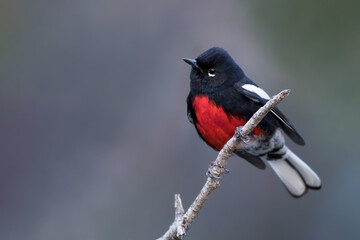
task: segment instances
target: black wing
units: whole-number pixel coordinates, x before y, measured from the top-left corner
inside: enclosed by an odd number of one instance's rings
[[[196,116],[194,112],[194,110],[191,105],[192,103],[192,98],[191,94],[189,94],[186,101],[187,101],[187,117],[190,123],[192,124],[196,121]],[[193,115],[194,117],[195,119],[193,119]]]
[[[303,139],[290,122],[280,110],[276,107],[271,110],[271,114],[272,114],[277,118],[280,125],[283,131],[296,143],[300,145],[305,145],[305,141]],[[259,95],[260,92],[252,91],[243,87],[245,83],[239,82],[235,84],[235,89],[242,94],[253,101],[257,103],[259,103],[259,105],[263,105],[269,100],[265,98],[264,98]],[[259,88],[255,85],[252,86],[257,87],[253,89],[255,89]],[[246,85],[250,85],[250,82],[249,84]]]
[[[260,159],[260,157],[252,155],[243,151],[235,151],[235,154],[242,158],[246,160],[250,163],[256,167],[260,169],[265,169],[266,167],[265,163]]]
[[[194,124],[194,121],[191,115],[191,113],[188,109],[187,113],[188,121],[192,124]]]

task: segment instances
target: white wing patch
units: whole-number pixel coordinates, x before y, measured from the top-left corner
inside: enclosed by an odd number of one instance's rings
[[[262,89],[254,85],[250,84],[245,84],[241,87],[247,90],[256,94],[262,98],[268,100],[270,99],[269,95]],[[279,116],[272,110],[270,111],[281,121],[291,129],[293,128]]]
[[[269,99],[270,99],[269,95],[262,89],[254,85],[250,84],[245,84],[241,87],[243,88],[258,95],[263,98],[268,100]]]

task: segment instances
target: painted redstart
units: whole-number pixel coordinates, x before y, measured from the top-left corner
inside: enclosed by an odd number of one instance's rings
[[[190,92],[187,99],[187,112],[189,121],[193,124],[202,139],[215,150],[220,151],[226,142],[234,135],[237,126],[243,126],[250,117],[269,99],[269,95],[249,78],[245,74],[226,51],[221,48],[214,47],[202,53],[197,59],[184,58],[183,60],[192,66],[190,77]],[[285,145],[284,137],[280,129],[299,145],[306,144],[303,139],[290,122],[278,108],[274,108],[249,135],[249,142],[240,142],[235,153],[260,169],[265,169],[265,160],[278,176],[289,192],[295,197],[299,197],[306,193],[308,188],[321,189],[321,181],[317,174]]]

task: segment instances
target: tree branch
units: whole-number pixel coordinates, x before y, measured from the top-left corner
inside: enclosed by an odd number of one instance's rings
[[[213,190],[217,188],[220,184],[220,179],[226,170],[227,161],[232,155],[240,141],[246,141],[246,140],[251,132],[272,109],[286,97],[290,94],[290,90],[287,89],[274,96],[252,116],[243,127],[238,127],[235,132],[234,136],[227,142],[219,153],[214,163],[211,164],[208,170],[208,179],[198,195],[185,214],[179,194],[175,194],[175,220],[170,226],[167,232],[161,237],[156,240],[184,239],[183,238],[184,236],[207,199]]]

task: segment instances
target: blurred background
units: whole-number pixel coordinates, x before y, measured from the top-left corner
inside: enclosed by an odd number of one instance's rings
[[[106,0],[50,1],[0,0],[0,239],[8,240],[119,239],[156,239],[166,231],[174,216],[173,201],[174,193],[180,193],[185,207],[189,206],[206,180],[205,173],[210,162],[216,159],[217,153],[200,140],[186,116],[186,98],[189,91],[189,66],[180,60],[184,57],[194,58],[212,46],[224,47],[250,77],[272,95],[288,87],[293,92],[280,106],[308,142],[304,148],[288,142],[291,148],[315,169],[324,181],[321,191],[310,191],[301,199],[292,199],[270,168],[260,171],[239,158],[231,158],[228,166],[231,172],[224,177],[220,188],[213,193],[189,231],[186,239],[356,239],[360,234],[360,175],[359,146],[360,28],[359,1],[266,0],[222,1],[184,1]]]

